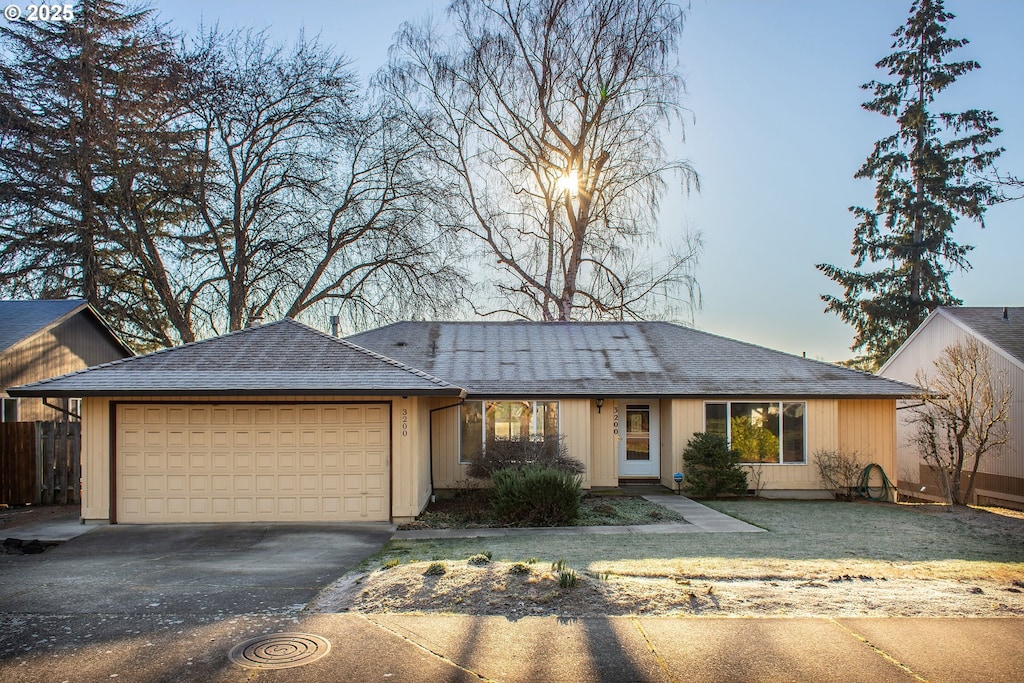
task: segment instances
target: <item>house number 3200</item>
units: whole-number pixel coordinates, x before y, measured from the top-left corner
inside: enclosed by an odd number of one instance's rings
[[[619,423],[620,417],[619,410],[618,406],[615,406],[613,414],[613,434],[618,436],[620,432],[619,427]]]
[[[403,437],[407,437],[408,433],[408,409],[402,409],[401,414],[401,428]]]

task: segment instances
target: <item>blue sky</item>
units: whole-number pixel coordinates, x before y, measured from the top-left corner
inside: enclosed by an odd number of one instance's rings
[[[822,261],[850,267],[853,221],[849,205],[873,206],[874,183],[852,178],[877,140],[893,131],[891,122],[859,108],[867,95],[859,85],[886,76],[872,65],[890,51],[892,32],[905,21],[911,0],[692,0],[680,54],[680,67],[687,84],[686,103],[693,117],[676,149],[702,175],[700,194],[677,193],[665,200],[659,228],[667,238],[685,229],[702,231],[706,246],[698,271],[704,302],[694,321],[699,329],[827,361],[848,358],[853,329],[823,310],[820,293],[842,293],[813,266]],[[187,31],[203,20],[227,28],[241,26],[269,27],[276,39],[291,40],[301,27],[348,55],[365,78],[385,63],[392,36],[403,21],[443,12],[447,3],[438,0],[306,1],[177,0],[155,4],[162,18]],[[947,0],[945,8],[958,16],[950,24],[949,36],[968,38],[972,43],[953,57],[980,61],[982,68],[956,82],[938,106],[950,111],[971,107],[993,109],[1004,131],[997,142],[1007,148],[999,165],[1005,170],[1024,176],[1024,96],[1022,86],[1024,4],[1008,0]],[[984,230],[969,222],[958,227],[957,240],[974,246],[971,271],[952,276],[953,292],[971,306],[1024,306],[1024,204],[1024,200],[990,208]]]

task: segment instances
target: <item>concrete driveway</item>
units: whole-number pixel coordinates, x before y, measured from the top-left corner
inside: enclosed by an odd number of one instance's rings
[[[302,608],[316,593],[354,564],[381,548],[395,528],[387,524],[333,525],[253,524],[224,524],[90,527],[87,532],[39,555],[0,556],[0,605],[5,613],[40,614],[186,614],[191,616],[277,612]],[[31,536],[32,530],[14,529],[5,532],[10,536]]]
[[[205,656],[245,678],[247,670],[229,664],[224,656],[231,646],[254,635],[291,629],[304,606],[324,587],[366,556],[376,551],[392,536],[393,525],[208,524],[196,525],[78,527],[84,533],[38,555],[0,555],[0,681],[66,680],[71,681],[110,679],[112,673],[124,672],[129,680],[181,680],[211,673],[210,665],[201,665]],[[47,538],[47,532],[29,528],[4,529],[4,537]]]

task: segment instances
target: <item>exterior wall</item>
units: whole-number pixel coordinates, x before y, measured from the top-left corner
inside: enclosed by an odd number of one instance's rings
[[[765,464],[744,466],[749,470],[748,481],[753,489],[756,477],[760,475],[760,484],[765,491],[822,491],[822,485],[815,461],[815,452],[822,450],[834,450],[838,448],[873,454],[865,463],[876,462],[884,467],[891,479],[895,470],[895,402],[891,400],[862,400],[806,399],[805,440],[806,464]],[[663,427],[663,434],[668,434],[670,452],[663,452],[663,484],[671,486],[671,472],[683,471],[682,453],[693,434],[704,430],[704,399],[675,399],[670,402],[663,400],[663,406],[670,403],[668,410],[663,410],[663,420],[666,413],[671,424],[668,430]],[[738,397],[729,400],[772,400],[771,397],[744,398]],[[664,469],[670,460],[672,471]]]
[[[591,412],[593,401],[582,399],[567,399],[559,401],[559,430],[564,437],[569,456],[581,461],[586,468],[583,483],[583,488],[588,489],[593,485],[589,474],[592,464],[592,443]]]
[[[85,398],[82,405],[82,467],[83,489],[82,516],[84,520],[101,521],[110,519],[110,466],[112,441],[111,426],[111,403],[116,402],[151,402],[155,403],[194,402],[230,403],[235,402],[375,402],[391,404],[391,496],[392,518],[401,520],[414,517],[426,506],[430,495],[428,458],[429,436],[427,431],[429,399],[414,396],[409,398],[370,396],[270,396],[262,397],[244,396],[234,397],[220,396],[170,397],[148,397]]]
[[[975,487],[975,501],[982,504],[1005,505],[1024,509],[1024,367],[990,345],[991,362],[997,376],[1003,376],[1013,395],[1009,421],[1010,441],[1000,452],[991,454],[982,461]],[[918,371],[934,372],[933,362],[948,346],[962,342],[975,335],[946,316],[940,314],[932,316],[893,357],[879,374],[889,378],[914,383]],[[910,443],[913,428],[908,424],[906,410],[897,410],[897,474],[900,480],[900,488],[922,498],[940,500],[941,496],[938,487],[916,449]],[[922,495],[919,490],[922,484],[927,487]],[[901,402],[902,406],[913,402]]]
[[[464,487],[469,480],[467,470],[469,466],[459,463],[459,457],[461,444],[460,423],[460,408],[454,407],[444,408],[459,403],[454,399],[447,397],[433,399],[430,403],[430,407],[433,411],[430,418],[431,455],[433,471],[434,487],[438,489],[455,489]]]
[[[768,464],[748,467],[754,472],[760,472],[761,485],[765,491],[822,492],[822,486],[814,458],[816,451],[843,449],[864,454],[866,464],[874,462],[882,466],[892,480],[895,474],[895,400],[863,400],[807,399],[806,404],[806,446],[807,462],[803,464]],[[612,399],[607,399],[599,414],[594,400],[565,399],[560,401],[560,426],[572,455],[587,464],[586,488],[618,486],[618,442],[613,427]],[[660,403],[660,483],[674,489],[673,473],[683,470],[682,453],[693,434],[704,430],[704,399],[662,399]],[[467,483],[466,465],[459,465],[459,415],[456,409],[434,411],[432,433],[434,484],[437,489],[458,488]],[[433,408],[449,404],[451,400],[433,399]],[[737,396],[736,400],[765,400]]]
[[[86,520],[110,520],[110,483],[111,433],[110,402],[109,398],[83,398],[82,405],[81,466],[82,470],[82,504],[81,519]]]
[[[460,447],[460,411],[454,408],[434,411],[430,419],[431,427],[430,441],[433,451],[433,469],[434,485],[436,489],[452,489],[464,487],[469,483],[468,465],[459,463]],[[593,433],[591,413],[596,410],[592,401],[584,399],[561,399],[559,403],[559,429],[564,438],[570,456],[581,460],[587,469],[583,484],[584,489],[594,485],[591,472]],[[453,399],[432,399],[430,407],[435,409],[455,403]]]
[[[892,400],[839,400],[838,405],[839,433],[838,449],[846,453],[857,453],[862,464],[866,465],[874,463],[881,466],[891,481],[896,482],[898,477],[897,457],[896,402]]]
[[[590,486],[595,487],[613,487],[618,485],[617,467],[618,459],[618,438],[614,434],[614,399],[606,399],[599,414],[595,401],[591,403],[590,425],[591,429],[590,450]]]
[[[392,520],[398,522],[410,521],[426,507],[430,497],[429,442],[428,422],[429,418],[429,399],[417,397],[393,397],[391,418],[392,442],[391,474],[392,484]]]
[[[91,314],[83,311],[48,330],[24,340],[0,354],[0,397],[8,397],[5,388],[29,383],[81,370],[92,366],[126,357],[124,350],[114,341],[106,330]],[[45,406],[41,399],[24,397],[19,400],[19,421],[45,421],[62,420],[63,414]],[[49,401],[60,405],[61,401]]]

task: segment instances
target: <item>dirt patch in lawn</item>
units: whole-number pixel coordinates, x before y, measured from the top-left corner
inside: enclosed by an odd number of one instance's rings
[[[747,617],[768,616],[874,616],[992,617],[1024,615],[1024,564],[992,558],[886,558],[862,556],[839,559],[764,557],[688,556],[673,553],[656,560],[617,560],[576,554],[576,566],[568,565],[576,581],[567,581],[551,561],[556,558],[486,561],[442,553],[430,560],[391,558],[375,568],[349,574],[327,589],[311,604],[312,611],[378,613],[450,613],[518,617],[552,615],[575,617],[640,614]],[[1024,515],[1015,512],[960,508],[950,512],[938,507],[893,511],[900,515],[922,515],[925,522],[935,516],[937,535],[946,530],[975,536],[982,543],[1024,543]],[[588,537],[588,545],[608,544],[606,548],[638,543],[687,544],[705,534],[689,534],[656,539],[649,536]],[[764,534],[750,535],[752,543],[768,540]],[[744,541],[739,534],[727,536],[739,545]]]
[[[822,574],[798,579],[766,576],[756,579],[701,579],[682,576],[658,577],[621,575],[577,571],[575,585],[563,587],[559,572],[543,565],[496,561],[478,567],[463,561],[447,561],[440,576],[427,570],[437,562],[417,562],[344,578],[322,593],[312,606],[313,611],[379,613],[411,612],[501,615],[511,617],[555,615],[577,617],[641,614],[648,615],[785,616],[1024,616],[1024,581],[878,579],[868,575]]]

